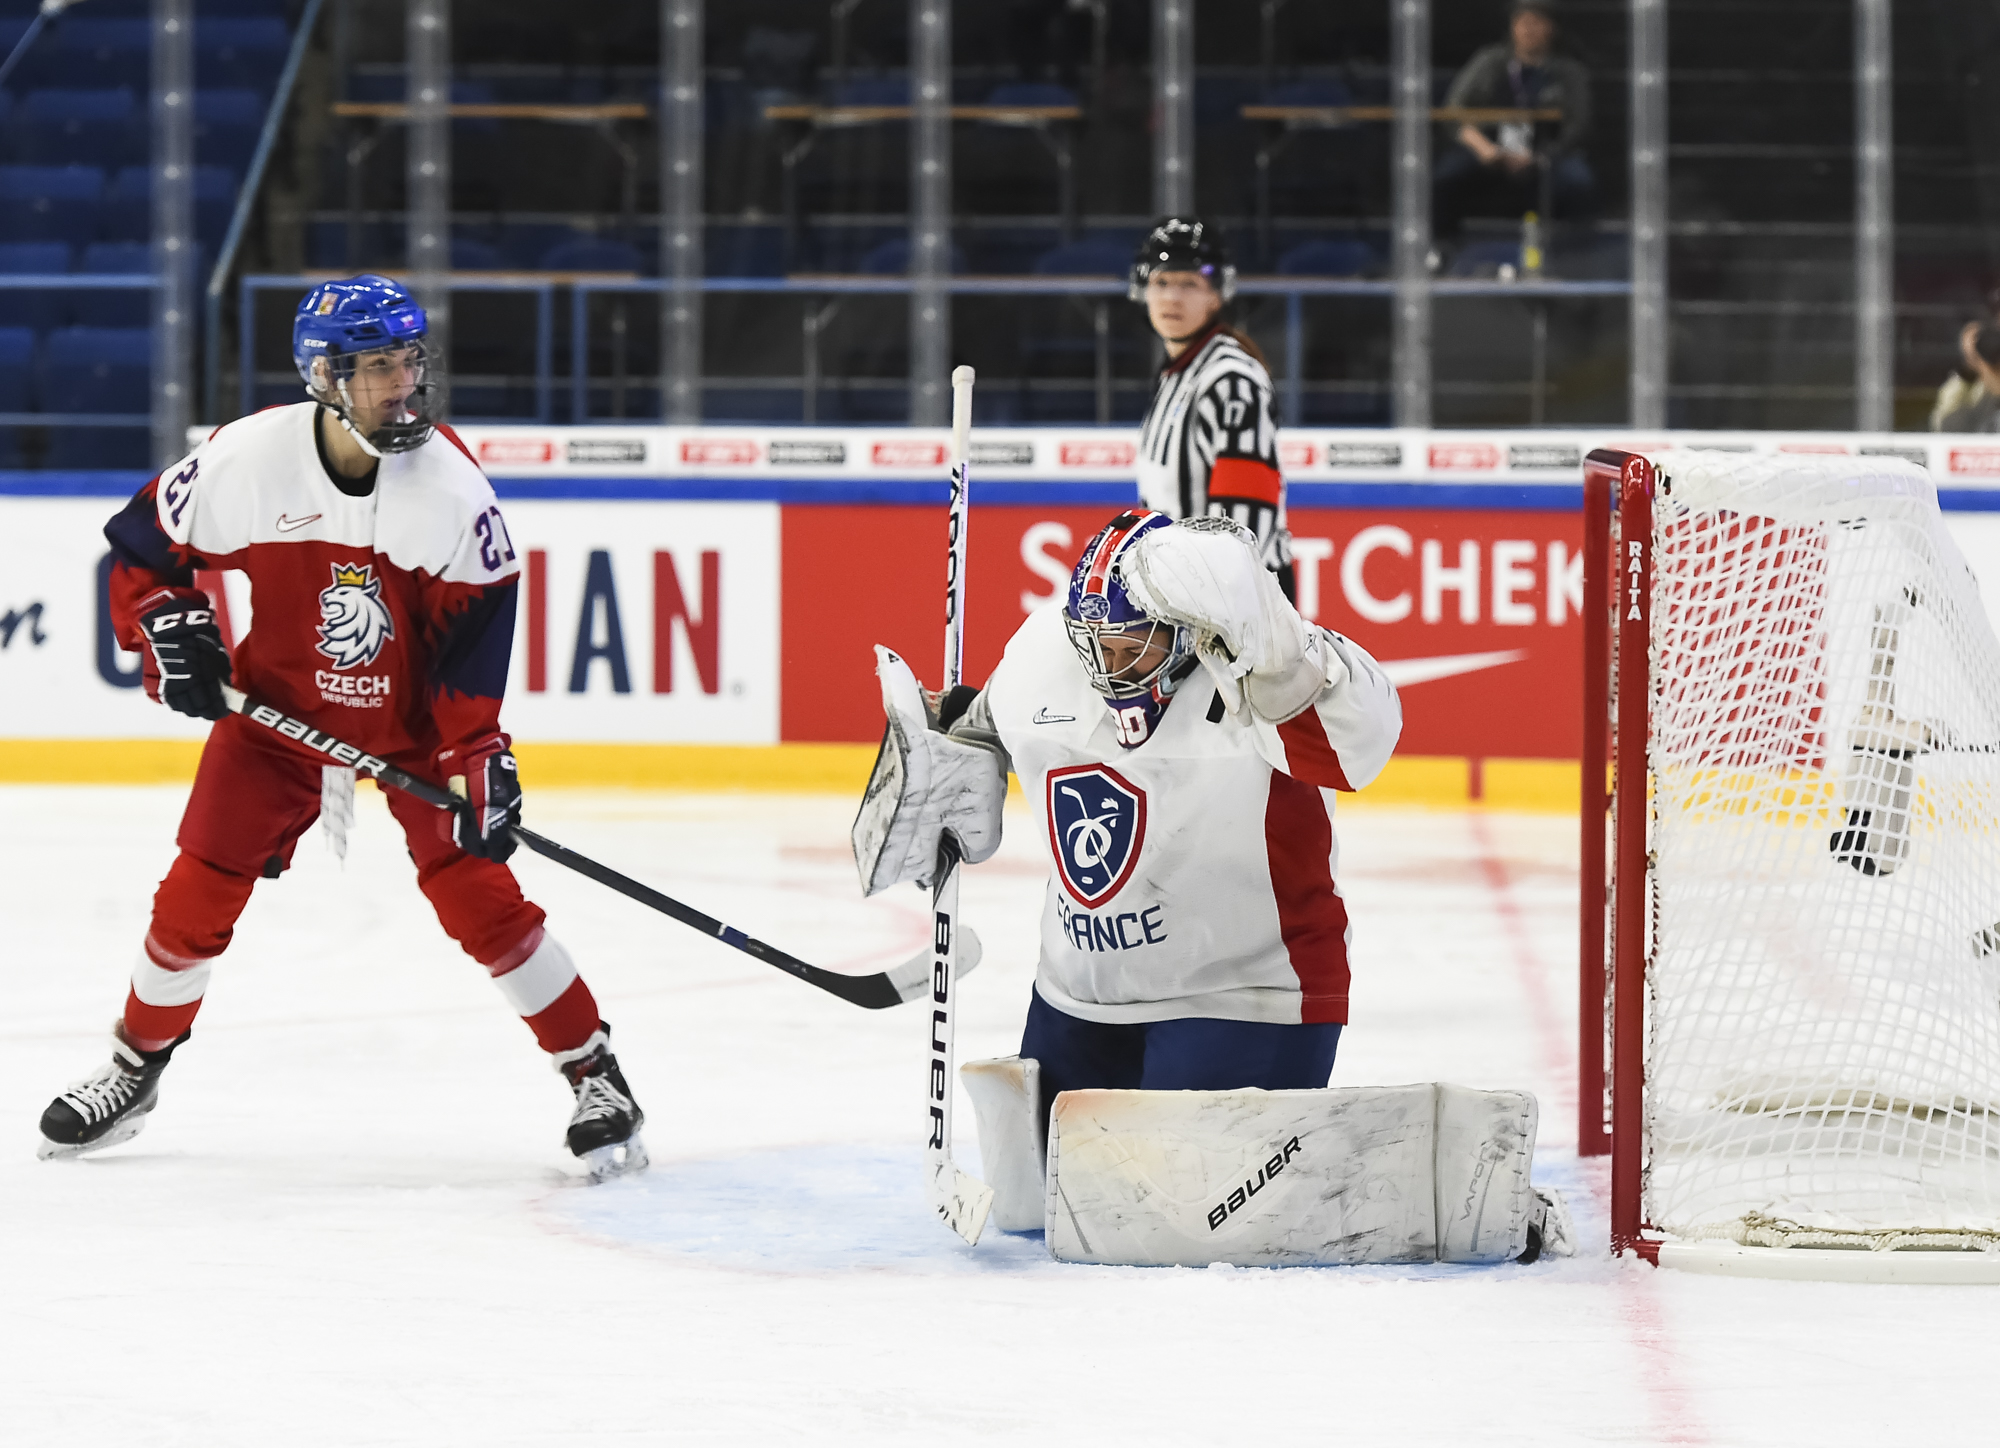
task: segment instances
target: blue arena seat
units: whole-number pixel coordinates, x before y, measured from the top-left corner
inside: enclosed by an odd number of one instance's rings
[[[34,347],[34,332],[27,327],[0,327],[0,412],[21,412],[29,410],[31,406]]]
[[[226,167],[239,175],[246,173],[265,119],[266,107],[262,93],[245,87],[197,91],[195,107],[195,139],[198,164]]]
[[[17,156],[24,162],[43,165],[68,164],[114,165],[143,159],[145,148],[144,118],[131,89],[120,87],[84,89],[52,88],[30,92],[14,110],[8,122]]]
[[[1289,248],[1278,259],[1276,270],[1279,275],[1310,275],[1348,277],[1364,276],[1379,270],[1383,260],[1370,244],[1358,238],[1332,238],[1306,242]]]
[[[1102,238],[1088,238],[1049,249],[1035,260],[1031,270],[1038,275],[1125,276],[1130,268],[1133,247]]]
[[[145,241],[151,238],[152,171],[148,166],[129,166],[118,171],[107,190],[101,231],[103,239],[114,241]],[[219,247],[235,203],[238,188],[234,173],[225,167],[198,165],[193,180],[196,235],[202,246],[212,251]]]
[[[38,371],[41,409],[48,412],[145,414],[150,408],[151,335],[147,329],[76,327],[51,332],[42,349]],[[145,427],[59,427],[51,430],[48,466],[59,468],[144,467],[150,441]]]
[[[34,333],[26,327],[0,327],[0,412],[26,412],[32,407]],[[12,427],[0,427],[0,468],[15,469],[24,465],[20,444],[20,431]]]
[[[49,470],[73,470],[148,469],[150,462],[150,430],[142,426],[66,427],[49,429],[48,448],[42,465]]]
[[[151,320],[151,292],[140,290],[80,290],[73,293],[72,310],[76,324],[89,327],[144,328]],[[80,273],[99,275],[144,275],[151,271],[151,247],[145,242],[100,242],[85,248],[76,270]]]
[[[97,239],[105,190],[105,173],[98,167],[0,166],[0,241],[61,241],[77,247]]]
[[[505,271],[510,269],[507,259],[498,247],[490,243],[470,238],[454,238],[451,244],[451,265],[455,271]]]
[[[537,269],[547,271],[642,273],[645,268],[639,250],[627,243],[606,238],[580,237],[555,245],[541,255]]]
[[[46,331],[66,324],[73,295],[63,291],[0,289],[0,327]],[[0,244],[0,273],[15,275],[52,275],[69,273],[71,264],[69,245],[59,242],[16,242]]]
[[[198,87],[246,87],[267,91],[274,84],[291,42],[287,24],[282,18],[260,17],[198,19],[195,30],[196,78]]]
[[[38,391],[43,412],[146,413],[150,407],[151,333],[145,328],[72,327],[50,333],[41,350]],[[51,429],[48,466],[59,468],[144,467],[150,443],[146,427],[112,427],[60,427]]]
[[[125,86],[142,93],[150,88],[151,34],[152,22],[144,18],[111,18],[86,12],[67,16],[37,39],[35,50],[46,50],[36,85],[90,87]]]

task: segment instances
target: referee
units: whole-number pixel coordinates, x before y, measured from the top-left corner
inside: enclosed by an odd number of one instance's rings
[[[1265,566],[1275,572],[1287,597],[1296,597],[1282,475],[1279,470],[1271,378],[1257,344],[1222,315],[1235,290],[1235,270],[1220,232],[1197,217],[1168,216],[1156,223],[1135,254],[1128,277],[1128,297],[1147,306],[1150,324],[1163,341],[1168,356],[1143,425],[1138,470],[1143,505],[1182,518],[1211,514],[1232,518],[1256,534]]]

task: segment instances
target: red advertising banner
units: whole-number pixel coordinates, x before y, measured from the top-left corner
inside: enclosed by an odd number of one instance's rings
[[[1565,512],[1307,509],[1292,513],[1302,612],[1360,642],[1391,669],[1405,700],[1405,754],[1517,758],[1576,758],[1580,747],[1581,519]],[[935,685],[941,668],[944,512],[940,507],[786,505],[781,522],[782,670],[780,737],[786,740],[870,741],[880,737],[882,718],[870,647],[879,641],[906,655],[925,682]],[[1113,507],[975,506],[969,531],[967,681],[983,682],[1028,610],[1059,594],[1085,541],[1117,511]]]

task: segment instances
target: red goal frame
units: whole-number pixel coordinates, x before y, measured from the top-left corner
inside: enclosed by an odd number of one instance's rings
[[[1579,974],[1579,1153],[1612,1156],[1611,1246],[1615,1254],[1629,1250],[1656,1262],[1659,1242],[1645,1236],[1641,1204],[1646,980],[1650,902],[1648,850],[1649,812],[1647,756],[1655,471],[1646,457],[1603,448],[1590,452],[1584,462],[1584,641]]]

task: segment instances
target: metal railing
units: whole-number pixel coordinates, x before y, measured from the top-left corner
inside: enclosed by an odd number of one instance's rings
[[[446,281],[452,292],[525,293],[535,296],[535,422],[553,421],[554,369],[554,292],[567,281],[562,275],[453,274]],[[256,411],[257,370],[255,364],[256,297],[264,291],[299,293],[325,280],[325,276],[246,274],[239,281],[239,417]]]
[[[660,279],[580,275],[453,273],[449,284],[454,292],[532,293],[536,298],[534,421],[552,422],[556,386],[553,341],[555,292],[566,289],[571,293],[568,388],[572,423],[588,423],[593,379],[588,366],[592,332],[590,299],[595,296],[665,295],[669,285]],[[1320,277],[1250,277],[1239,281],[1239,295],[1281,297],[1285,304],[1284,374],[1278,385],[1288,417],[1299,418],[1305,384],[1305,301],[1315,297],[1392,298],[1397,284],[1386,280]],[[908,278],[894,276],[804,275],[779,278],[705,277],[699,289],[707,295],[771,295],[810,298],[855,295],[900,296],[912,291]],[[1126,283],[1120,277],[951,277],[945,288],[953,296],[1064,297],[1091,300],[1101,314],[1125,295]],[[1517,281],[1435,280],[1430,287],[1437,297],[1507,299],[1533,303],[1540,311],[1557,302],[1629,295],[1629,284],[1622,281]],[[322,277],[295,275],[245,275],[240,281],[241,412],[254,411],[257,376],[254,347],[258,295],[265,292],[302,293]],[[1097,324],[1099,421],[1110,421],[1105,403],[1110,387],[1107,331],[1101,320]],[[801,380],[807,395],[806,420],[812,422],[816,328],[809,310],[806,321],[807,360]]]

